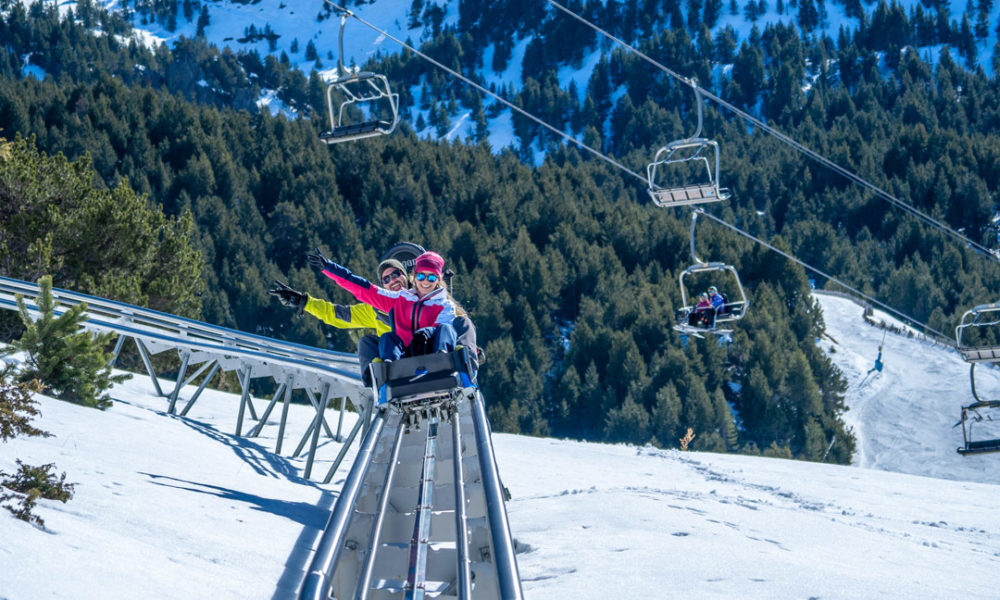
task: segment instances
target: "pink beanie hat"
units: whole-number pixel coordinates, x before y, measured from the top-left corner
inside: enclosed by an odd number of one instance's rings
[[[437,252],[429,251],[422,254],[415,259],[414,272],[429,272],[434,273],[441,278],[444,266],[444,260]]]

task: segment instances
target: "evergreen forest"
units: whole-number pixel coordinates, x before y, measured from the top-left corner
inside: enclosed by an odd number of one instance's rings
[[[671,327],[681,302],[677,274],[691,263],[689,211],[654,207],[641,182],[524,118],[514,118],[515,147],[492,149],[484,133],[503,106],[407,52],[381,57],[364,67],[388,75],[401,96],[402,123],[391,136],[332,146],[322,144],[325,87],[316,75],[291,69],[286,57],[216,48],[197,36],[151,50],[130,39],[130,19],[83,2],[63,17],[50,5],[0,2],[0,198],[0,274],[32,280],[49,273],[55,285],[136,303],[255,333],[351,351],[350,336],[284,309],[266,293],[273,279],[341,304],[354,300],[308,266],[304,255],[314,247],[369,278],[383,249],[403,239],[440,252],[456,272],[454,295],[470,312],[487,356],[480,379],[496,431],[677,447],[690,427],[693,449],[753,453],[849,463],[855,442],[841,419],[846,382],[827,356],[822,315],[809,289],[838,286],[705,218],[696,227],[699,257],[736,266],[752,306],[728,344],[693,337],[684,345]],[[654,0],[569,5],[677,71],[693,77],[722,98],[989,248],[997,248],[996,195],[1000,180],[1000,81],[975,64],[982,28],[949,19],[942,4],[908,13],[895,4],[854,4],[860,26],[834,40],[815,31],[824,3],[797,0],[795,25],[767,24],[744,40],[709,33],[711,11],[758,11],[763,2]],[[1000,273],[994,257],[976,253],[773,138],[709,104],[703,129],[723,147],[722,179],[734,197],[707,210],[943,333],[951,331],[964,309],[993,299]],[[527,111],[640,171],[664,142],[688,136],[695,123],[694,94],[634,55],[607,46],[584,91],[560,88],[556,71],[602,45],[593,34],[533,3],[461,1],[458,27],[442,26],[432,3],[415,2],[409,18],[439,20],[421,50],[461,72],[502,67],[510,30],[537,35],[525,54],[520,88],[496,91]],[[477,121],[476,136],[452,143],[416,135],[427,113],[442,131],[463,111]],[[254,105],[262,89],[275,89],[300,117],[273,116]],[[125,7],[147,19],[170,19],[171,4],[135,2]],[[927,64],[913,46],[945,43],[936,65]],[[173,4],[173,18],[200,18],[200,3]],[[25,74],[26,59],[46,72],[44,81]],[[482,64],[491,44],[493,64]]]

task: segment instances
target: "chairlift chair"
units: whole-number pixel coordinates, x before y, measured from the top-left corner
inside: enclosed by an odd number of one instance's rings
[[[694,209],[692,213],[690,232],[690,248],[694,263],[681,272],[678,279],[681,293],[681,308],[676,310],[677,322],[673,329],[685,335],[691,334],[698,335],[707,331],[719,335],[727,335],[733,332],[731,328],[719,328],[720,324],[732,323],[741,319],[747,314],[749,303],[737,271],[734,266],[719,262],[709,262],[701,260],[697,255],[695,234],[697,218],[702,209]],[[711,281],[722,292],[726,292],[727,299],[721,312],[716,314],[711,329],[689,324],[689,318],[696,308],[697,293],[689,293],[690,285],[685,280],[693,275],[700,275],[706,273],[718,273]]]
[[[703,120],[702,100],[699,86],[693,81],[688,81],[696,95],[698,123],[694,136],[672,142],[658,150],[653,160],[647,167],[648,190],[652,200],[657,206],[668,207],[691,205],[721,201],[730,198],[729,190],[719,187],[719,149],[716,141],[700,137]],[[702,166],[705,174],[694,181],[689,179],[692,168],[698,173]]]
[[[1000,451],[1000,438],[993,436],[988,439],[975,439],[973,428],[976,423],[989,422],[994,420],[992,415],[999,414],[996,409],[1000,409],[1000,401],[994,400],[984,400],[980,398],[976,390],[975,375],[976,362],[972,362],[970,369],[970,380],[973,398],[975,402],[962,407],[960,423],[962,427],[964,445],[956,449],[962,455],[987,453]]]
[[[693,264],[679,274],[682,306],[677,310],[678,321],[674,329],[682,333],[702,333],[707,331],[719,335],[731,333],[733,329],[719,326],[740,320],[746,315],[749,304],[736,269],[732,266],[719,262]],[[689,293],[689,284],[684,281],[693,274],[716,273],[720,275],[713,280],[721,292],[727,292],[727,301],[720,312],[715,315],[714,328],[708,329],[688,324],[688,318],[695,311],[697,293]]]
[[[1000,328],[1000,303],[991,303],[977,306],[964,313],[960,323],[956,328],[956,347],[964,360],[971,363],[986,362],[1000,362],[1000,345],[980,343],[980,338],[969,335],[978,330],[983,330],[988,327]]]
[[[989,328],[1000,329],[1000,303],[991,303],[977,306],[964,313],[960,323],[956,328],[956,347],[963,359],[970,363],[970,383],[974,402],[962,407],[960,423],[962,427],[964,445],[956,449],[960,454],[965,455],[1000,451],[1000,439],[990,435],[991,439],[975,439],[973,428],[975,424],[993,421],[993,416],[1000,407],[1000,400],[982,400],[976,390],[975,369],[978,363],[1000,363],[1000,346],[985,339],[985,335],[977,335],[976,332],[987,332]]]
[[[392,92],[387,78],[383,75],[372,72],[346,69],[343,64],[343,35],[347,17],[352,15],[349,11],[341,14],[339,37],[340,54],[338,58],[337,76],[328,82],[326,98],[331,130],[321,133],[320,139],[329,144],[358,140],[392,133],[398,121],[398,95]],[[366,119],[360,121],[350,119],[350,107],[359,108]],[[343,98],[339,101],[334,98],[335,91]]]
[[[658,150],[653,161],[647,166],[647,175],[651,199],[657,206],[668,207],[691,205],[722,201],[730,197],[729,190],[719,187],[718,175],[719,169],[719,151],[717,142],[703,138],[691,138],[673,142]],[[676,170],[680,165],[688,163],[704,167],[705,176],[696,182],[686,181],[677,181],[664,175],[665,171]]]

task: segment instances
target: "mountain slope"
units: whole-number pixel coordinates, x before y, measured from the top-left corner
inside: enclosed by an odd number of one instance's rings
[[[1000,557],[1000,517],[994,507],[1000,488],[994,483],[997,455],[963,459],[955,453],[956,433],[950,426],[962,398],[962,364],[951,351],[889,333],[885,340],[886,367],[880,378],[860,383],[882,333],[860,320],[861,308],[847,300],[821,298],[839,362],[852,383],[848,397],[864,457],[860,468],[756,457],[671,451],[498,434],[494,438],[502,478],[514,496],[508,505],[526,597],[554,600],[645,597],[798,599],[803,598],[942,597],[993,598]],[[140,593],[155,598],[292,598],[340,482],[325,487],[303,481],[294,474],[303,462],[271,456],[273,427],[258,440],[231,437],[238,398],[208,391],[186,419],[164,416],[165,401],[148,395],[149,382],[140,376],[116,389],[114,408],[101,412],[42,398],[43,417],[36,423],[58,437],[14,441],[4,446],[0,468],[12,471],[15,456],[29,463],[54,462],[78,485],[76,497],[65,505],[47,502],[39,509],[48,529],[40,530],[0,512],[0,597],[10,600],[81,597],[124,598]],[[921,452],[897,453],[897,428],[920,443]],[[303,431],[309,413],[293,410],[289,441]],[[955,481],[885,471],[951,474]],[[332,453],[328,445],[315,471],[323,473]],[[901,409],[931,395],[937,401],[920,403],[921,411]]]
[[[831,356],[850,382],[847,398],[850,409],[844,416],[845,422],[854,429],[858,442],[853,464],[863,467],[956,480],[1000,483],[1000,455],[994,454],[964,457],[955,451],[963,442],[961,427],[954,427],[959,420],[961,407],[972,402],[968,365],[955,352],[933,343],[890,333],[863,323],[861,307],[848,300],[830,296],[820,296],[827,324],[827,334],[836,341],[824,340],[819,343],[823,349],[835,349]],[[981,365],[977,370],[977,389],[987,397],[1000,387],[1000,372]],[[1000,437],[1000,429],[987,422],[973,426],[984,436]],[[884,371],[865,376],[874,365],[879,346],[883,346]],[[876,319],[899,325],[890,318],[876,311]]]

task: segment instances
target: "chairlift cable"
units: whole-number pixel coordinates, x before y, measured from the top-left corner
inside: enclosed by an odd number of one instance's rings
[[[646,183],[647,178],[600,151],[587,145],[478,84],[456,71],[446,66],[395,37],[389,33],[329,0],[323,1],[340,11],[344,11],[364,25],[393,41],[434,65],[521,114],[592,154],[638,179]],[[749,233],[701,209],[694,210],[729,228],[735,232],[836,283],[844,288],[877,305],[916,324],[950,342],[950,337],[864,293],[838,279],[808,264]],[[660,68],[689,85],[697,87],[695,83],[672,72],[654,61]],[[589,26],[600,29],[584,20]],[[558,6],[553,0],[546,0]],[[604,33],[613,39],[618,39]],[[705,94],[704,89],[699,92]]]
[[[951,342],[952,338],[933,328],[917,319],[906,314],[853,287],[839,279],[812,266],[784,251],[744,230],[700,209],[697,209],[705,216],[743,236],[775,252],[813,272],[836,283],[848,290],[909,322],[920,325],[924,329],[941,337],[949,345],[955,345]]]
[[[331,5],[336,10],[346,12],[361,23],[396,43],[432,64],[496,100],[525,117],[535,122],[572,143],[645,182],[646,178],[611,157],[592,148],[537,117],[531,114],[473,81],[462,74],[450,68],[375,25],[363,19],[355,13],[348,11],[330,0],[324,0],[325,3]]]
[[[693,88],[696,94],[713,101],[802,153],[899,208],[960,241],[965,243],[994,260],[1000,261],[1000,254],[982,245],[908,203],[896,197],[860,176],[807,147],[698,85],[694,80],[680,75],[636,48],[596,25],[554,0],[545,0],[551,5],[627,49],[675,79]]]

